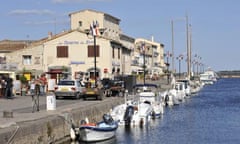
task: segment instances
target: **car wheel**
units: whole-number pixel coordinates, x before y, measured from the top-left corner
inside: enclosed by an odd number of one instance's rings
[[[75,99],[80,99],[80,94],[78,92],[75,97]]]

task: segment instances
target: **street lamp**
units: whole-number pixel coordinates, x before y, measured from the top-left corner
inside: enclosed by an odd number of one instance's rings
[[[167,53],[164,53],[164,57],[168,58],[167,59],[167,63],[165,63],[167,67],[167,75],[168,85],[169,83],[169,64],[170,66],[169,61],[169,57],[172,57],[172,55],[168,50]]]
[[[97,81],[96,76],[97,78],[96,71],[97,71],[96,64],[97,63],[96,60],[96,38],[99,34],[100,33],[102,35],[105,29],[99,29],[99,25],[97,21],[93,21],[92,26],[90,23],[90,29],[86,29],[85,32],[88,36],[90,33],[93,37],[94,41],[94,75],[95,87],[97,87]]]
[[[181,53],[177,58],[178,61],[179,59],[179,80],[181,76],[181,60],[183,59],[183,55]]]
[[[144,76],[143,83],[145,86],[145,71],[146,67],[145,62],[145,42],[143,42],[141,46],[141,50],[143,55],[143,74]]]

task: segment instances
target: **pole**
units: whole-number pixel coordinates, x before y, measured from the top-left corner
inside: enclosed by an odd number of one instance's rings
[[[172,38],[172,72],[174,75],[175,70],[174,63],[174,28],[173,19],[171,22]]]
[[[181,60],[179,56],[179,80],[181,76]]]
[[[144,71],[144,86],[145,84],[145,50],[144,48],[143,55],[143,59],[144,63],[143,67]]]
[[[95,83],[95,87],[97,87],[97,83],[96,74],[96,37],[94,34],[94,77]]]
[[[188,24],[189,26],[188,21],[188,15],[186,15],[186,32],[187,46],[187,75],[190,80],[190,75],[191,71],[190,73],[191,66],[190,61],[190,54],[189,39],[189,28]]]

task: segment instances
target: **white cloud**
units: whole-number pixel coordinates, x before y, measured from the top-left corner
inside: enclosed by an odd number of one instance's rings
[[[52,15],[55,13],[53,11],[47,10],[37,10],[35,9],[31,10],[17,9],[19,10],[14,10],[8,13],[11,15]]]
[[[61,24],[66,25],[64,24],[69,24],[69,20],[56,21],[54,20],[50,20],[48,21],[25,21],[24,24],[29,25],[41,25],[56,24]]]

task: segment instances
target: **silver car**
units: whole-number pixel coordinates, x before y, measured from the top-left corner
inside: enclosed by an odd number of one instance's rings
[[[72,97],[78,99],[82,96],[82,92],[85,87],[79,82],[81,81],[75,80],[60,80],[56,86],[55,85],[55,90],[54,92],[57,100],[60,97]]]

